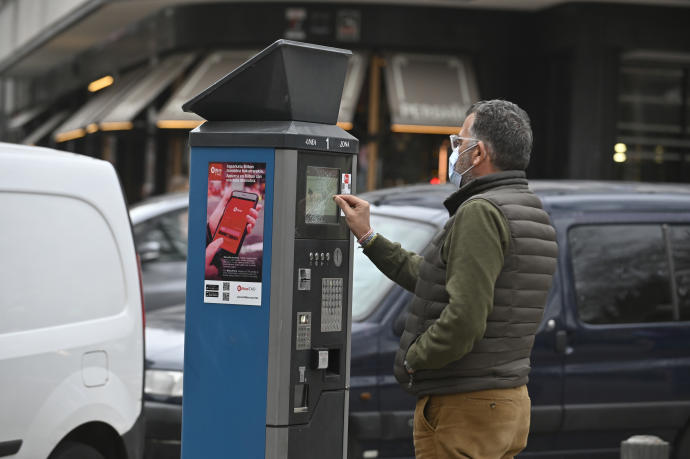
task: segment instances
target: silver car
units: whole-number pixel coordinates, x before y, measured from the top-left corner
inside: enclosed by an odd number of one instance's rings
[[[171,305],[184,304],[185,298],[188,215],[188,196],[186,192],[165,195],[147,200],[131,207],[130,216],[133,228],[136,248],[141,259],[144,296],[146,310],[150,311]]]

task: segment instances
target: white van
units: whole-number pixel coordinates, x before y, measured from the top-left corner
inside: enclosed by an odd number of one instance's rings
[[[143,336],[143,304],[138,266],[127,209],[116,172],[108,162],[49,149],[0,143],[0,457],[36,459],[129,459],[142,457],[143,431],[142,409],[144,341]]]

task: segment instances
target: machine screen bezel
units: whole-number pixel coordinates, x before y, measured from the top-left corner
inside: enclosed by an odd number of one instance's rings
[[[332,222],[316,223],[307,223],[306,216],[307,170],[308,166],[331,169],[337,169],[340,178],[344,173],[351,173],[353,160],[351,155],[333,154],[325,152],[317,152],[298,150],[297,177],[297,194],[296,198],[297,206],[295,218],[295,233],[297,238],[347,239],[349,235],[349,230],[338,209],[336,218]],[[338,183],[338,193],[340,193],[342,184],[339,177]]]

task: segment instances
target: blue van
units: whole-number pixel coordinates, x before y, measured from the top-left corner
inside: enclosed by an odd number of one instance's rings
[[[690,458],[690,222],[690,186],[622,183],[555,181],[531,181],[531,187],[540,196],[558,232],[559,252],[558,267],[533,352],[529,389],[532,400],[532,421],[528,447],[519,457],[549,457],[618,458],[620,442],[635,434],[654,434],[671,443],[675,458]],[[392,373],[393,360],[412,295],[389,280],[358,250],[354,271],[349,458],[413,458],[412,423],[415,399],[401,389]],[[147,315],[147,387],[148,457],[178,457],[182,384],[158,384],[154,381],[181,381],[184,316],[183,306],[157,310]],[[375,191],[361,195],[371,202],[372,227],[411,251],[422,252],[449,216],[441,202],[455,190],[451,185],[421,185]]]
[[[532,421],[528,447],[519,457],[619,457],[620,442],[635,434],[654,434],[673,444],[676,458],[690,458],[690,233],[690,186],[586,182],[532,182],[531,187],[540,197],[557,230],[559,247],[558,267],[533,351],[529,390],[532,401]],[[366,260],[355,260],[355,289],[364,284],[365,289],[353,292],[353,318],[350,444],[352,457],[413,457],[412,436],[413,399],[400,388],[392,375],[392,363],[412,294],[389,282]],[[448,216],[441,203],[454,189],[448,186],[421,186],[373,192],[365,196],[372,204],[372,227],[411,250],[422,250]]]

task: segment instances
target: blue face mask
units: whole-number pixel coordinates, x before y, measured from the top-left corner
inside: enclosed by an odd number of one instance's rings
[[[455,170],[455,166],[460,156],[464,153],[476,147],[478,145],[476,144],[467,148],[461,152],[459,152],[459,145],[454,149],[449,159],[449,167],[448,169],[449,181],[458,187],[460,187],[462,180],[463,175],[465,174],[475,166],[473,165],[462,172],[458,172]]]

